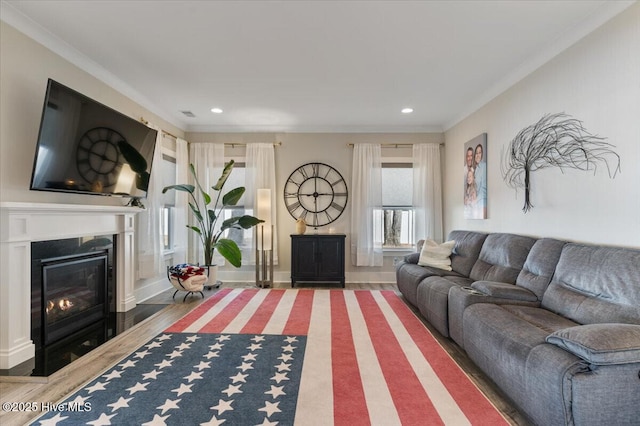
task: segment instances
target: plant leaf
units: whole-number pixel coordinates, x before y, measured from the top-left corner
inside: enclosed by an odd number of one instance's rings
[[[190,170],[194,179],[194,181],[196,184],[204,200],[205,204],[205,206],[211,203],[211,198],[209,194],[204,191],[199,182],[197,178],[197,176],[194,165],[191,162],[190,166]]]
[[[200,229],[198,227],[194,226],[187,225],[187,227],[194,231],[200,235],[202,234]]]
[[[193,203],[189,202],[189,205],[197,220],[201,223],[203,222],[203,218],[201,213],[198,209]]]
[[[231,206],[236,205],[245,192],[245,188],[243,187],[239,187],[230,191],[223,196],[223,206]]]
[[[193,193],[195,188],[193,185],[183,184],[179,184],[177,185],[173,185],[167,186],[163,188],[162,193],[165,193],[169,190],[176,190],[190,193],[192,194]]]
[[[241,253],[239,248],[236,243],[232,240],[228,239],[220,239],[213,245],[223,257],[230,262],[233,266],[237,267],[241,267]]]
[[[148,190],[150,178],[150,174],[148,172],[145,171],[137,173],[136,178],[136,187],[141,190],[146,191]]]
[[[225,166],[221,175],[217,183],[212,188],[217,191],[221,190],[232,171],[234,166],[234,160],[230,160]]]
[[[127,142],[122,140],[118,142],[118,147],[123,156],[134,172],[139,173],[145,172],[147,168],[147,163],[144,157],[131,145]]]
[[[223,222],[220,229],[221,232],[232,227],[236,224],[237,224],[240,218],[240,217],[235,216],[237,217],[232,217],[223,221]]]
[[[247,229],[257,225],[257,224],[265,222],[265,221],[249,215],[246,215],[239,217],[238,223],[242,228]]]

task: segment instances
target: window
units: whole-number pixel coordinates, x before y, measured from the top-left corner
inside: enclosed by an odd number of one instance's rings
[[[399,163],[382,163],[382,197],[383,209],[381,221],[383,249],[413,248],[414,243],[414,208],[412,204],[413,192],[413,174],[412,163],[397,162]]]
[[[176,191],[167,191],[162,198],[161,223],[161,227],[163,247],[166,252],[174,249],[175,244],[174,242]],[[176,164],[175,153],[170,153],[163,147],[162,161],[160,165],[163,187],[176,184]]]
[[[233,171],[229,176],[222,191],[223,192],[222,196],[231,190],[238,187],[245,187],[245,163],[241,162],[235,162]],[[241,249],[250,248],[253,229],[246,230],[242,229],[229,229],[226,237],[236,242]],[[226,207],[223,213],[223,220],[244,215],[253,215],[252,209],[245,209],[245,196],[243,195],[237,204],[238,205]]]

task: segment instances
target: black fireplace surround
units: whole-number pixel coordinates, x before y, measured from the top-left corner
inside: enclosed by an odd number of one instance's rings
[[[114,258],[115,254],[115,235],[110,235],[37,242],[31,242],[31,336],[36,348],[36,370],[50,369],[51,362],[50,358],[59,356],[62,347],[67,352],[76,345],[74,352],[65,356],[78,357],[116,335],[115,325],[116,311]],[[42,374],[47,371],[37,371],[36,375]]]

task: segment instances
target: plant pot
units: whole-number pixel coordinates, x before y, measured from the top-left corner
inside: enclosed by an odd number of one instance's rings
[[[218,269],[218,265],[204,265],[203,268],[206,268],[207,272],[206,273],[208,278],[207,281],[206,286],[210,286],[215,287],[219,285],[219,282],[217,278]]]

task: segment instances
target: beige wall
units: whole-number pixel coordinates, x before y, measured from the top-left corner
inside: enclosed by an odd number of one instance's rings
[[[640,247],[640,3],[631,7],[559,55],[532,74],[446,132],[445,203],[445,232],[455,229],[510,232],[598,243]],[[500,160],[502,152],[520,129],[537,122],[545,113],[565,112],[582,121],[587,130],[607,138],[621,158],[622,173],[610,180],[604,164],[598,166],[597,173],[566,169],[550,168],[532,173],[532,210],[525,214],[521,211],[524,200],[523,191],[517,193],[505,185],[501,175]],[[488,220],[464,220],[463,215],[463,144],[483,132],[488,132]]]
[[[265,143],[282,142],[281,146],[275,147],[277,208],[277,220],[280,264],[275,268],[276,281],[288,281],[290,268],[290,235],[295,232],[295,222],[285,207],[283,195],[284,185],[288,177],[297,167],[310,162],[321,162],[331,165],[341,173],[347,183],[350,195],[355,190],[351,184],[352,176],[352,154],[353,148],[347,145],[354,143],[444,143],[444,135],[440,133],[397,133],[393,134],[347,133],[189,133],[185,136],[190,142],[219,143]],[[328,232],[328,228],[332,228],[333,232],[346,234],[346,264],[347,280],[352,282],[359,281],[379,282],[384,281],[395,281],[393,262],[393,254],[386,256],[383,267],[377,268],[356,268],[350,265],[350,251],[351,205],[348,201],[346,209],[338,219],[328,226],[319,228],[319,232]],[[403,148],[383,149],[383,157],[411,157],[411,149]],[[244,271],[249,272],[251,267],[243,267]],[[236,149],[236,153],[242,154],[241,150]],[[309,227],[307,232],[315,232]]]
[[[125,203],[121,198],[33,191],[29,189],[35,151],[47,81],[51,78],[76,90],[124,114],[137,119],[141,117],[180,137],[184,133],[158,117],[115,90],[15,29],[4,22],[0,22],[0,201],[33,202],[52,202],[56,203],[121,205]]]

